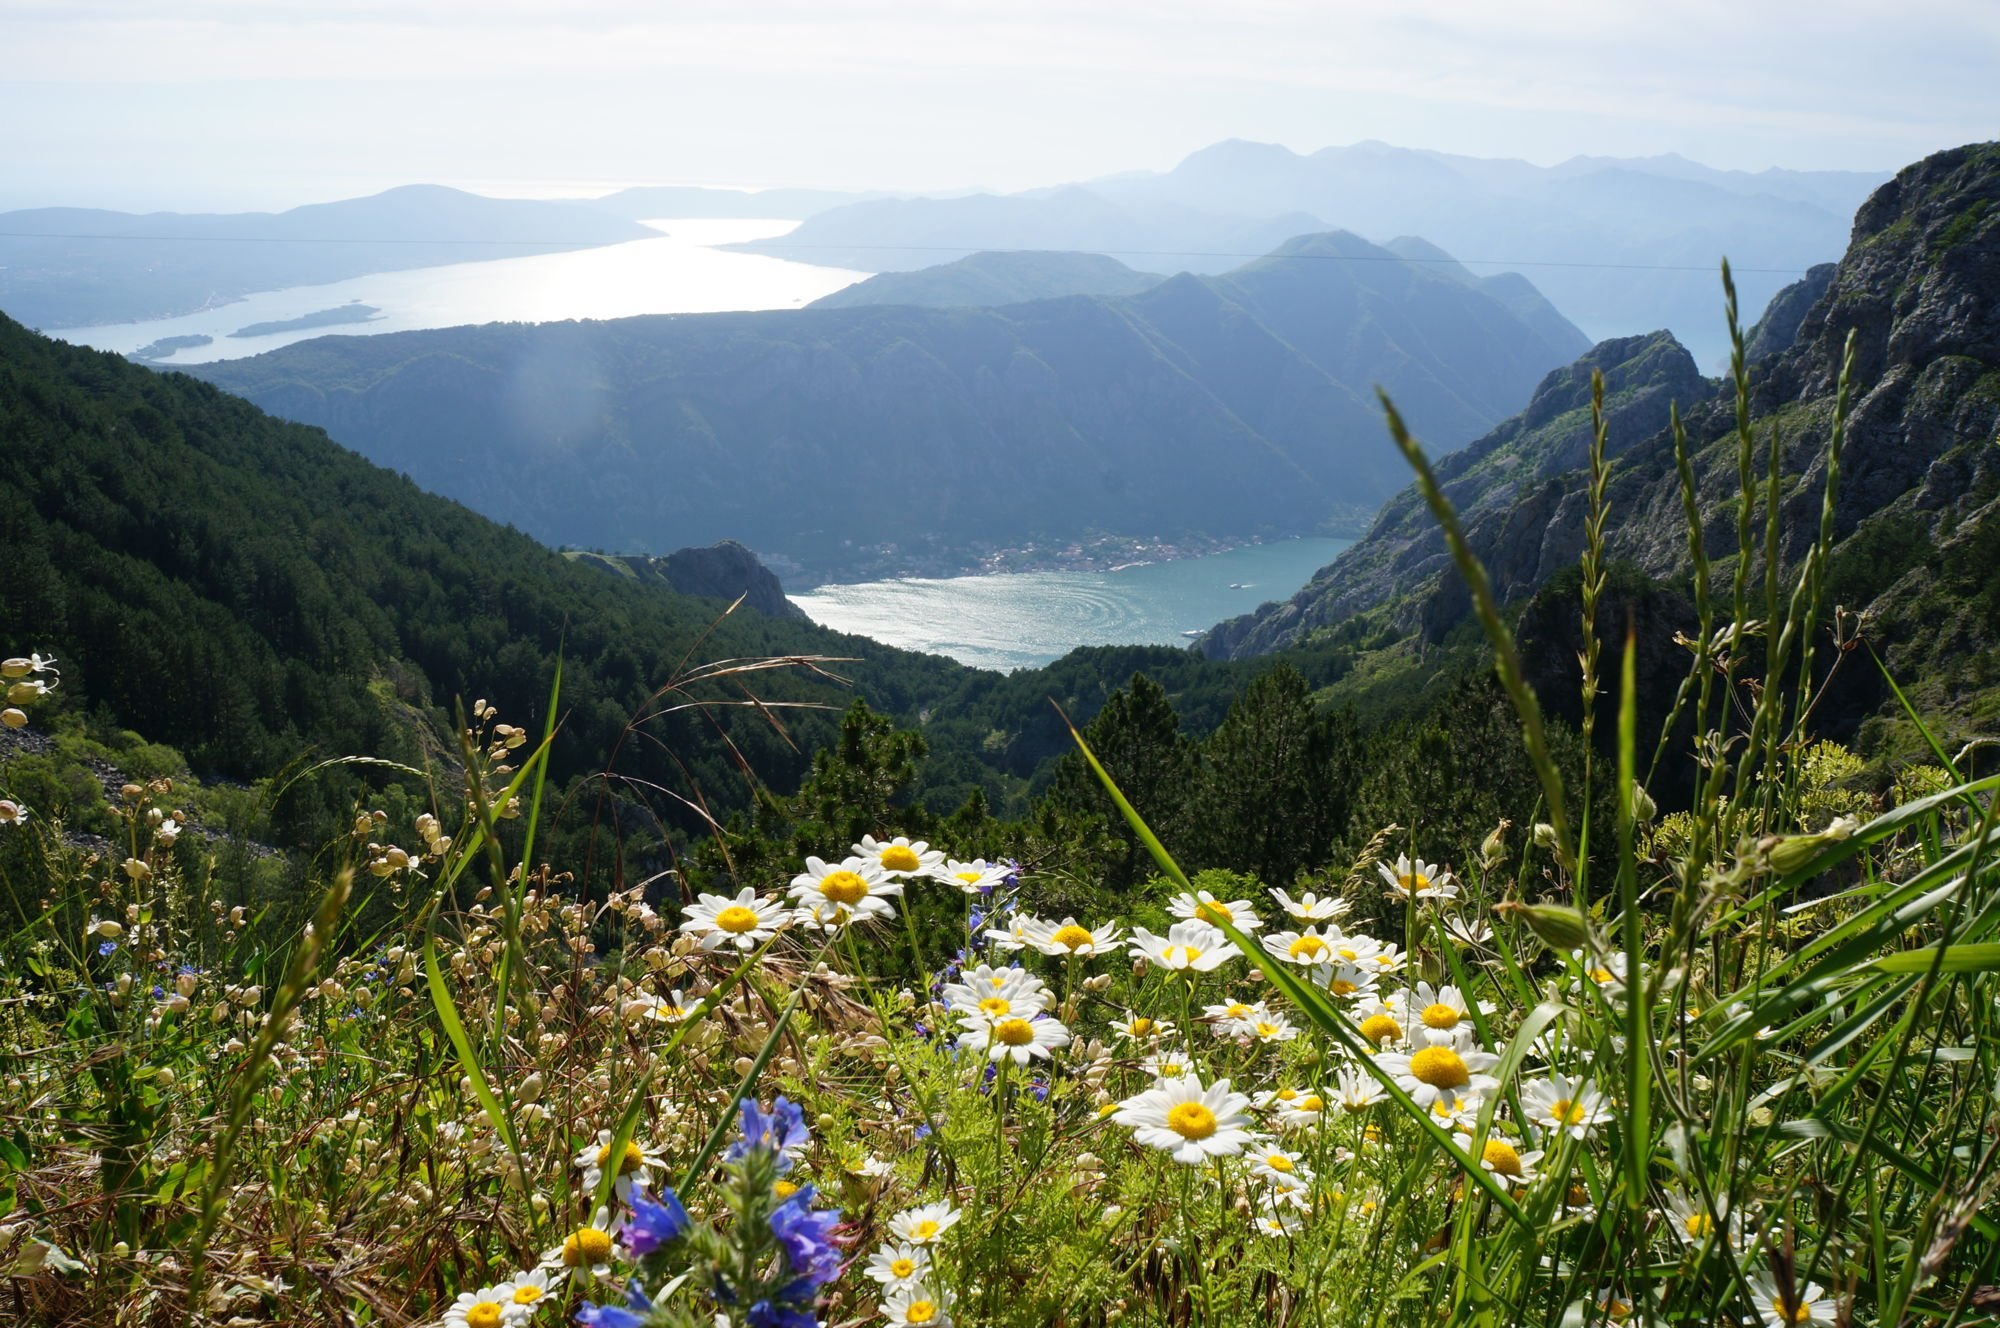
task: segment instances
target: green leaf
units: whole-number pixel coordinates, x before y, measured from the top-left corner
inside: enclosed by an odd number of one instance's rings
[[[1933,964],[1937,962],[1939,972],[1953,974],[1976,973],[2000,970],[2000,943],[1978,943],[1945,946],[1942,962],[1938,964],[1938,951],[1935,947],[1906,951],[1876,959],[1872,965],[1883,972],[1899,974],[1923,973],[1931,970]]]

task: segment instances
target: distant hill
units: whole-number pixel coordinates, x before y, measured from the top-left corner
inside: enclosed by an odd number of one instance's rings
[[[198,367],[199,374],[286,417],[320,425],[367,456],[555,544],[649,552],[731,537],[771,556],[801,585],[914,552],[968,567],[982,552],[1094,535],[1239,537],[1311,532],[1336,515],[1355,516],[1400,488],[1405,470],[1381,432],[1370,388],[1389,385],[1429,436],[1447,447],[1472,439],[1519,406],[1539,379],[1586,344],[1576,329],[1544,331],[1484,290],[1343,234],[1297,237],[1269,256],[1220,277],[1178,276],[1131,297],[1078,296],[984,309],[890,306],[629,319],[602,323],[492,326],[309,341],[256,357]]]
[[[252,780],[304,754],[416,758],[415,718],[429,715],[449,731],[453,697],[488,697],[511,723],[537,723],[560,655],[566,717],[555,760],[562,778],[599,769],[626,720],[699,641],[698,660],[802,653],[852,657],[843,668],[879,708],[903,714],[962,685],[972,673],[946,659],[915,655],[797,621],[740,611],[710,631],[721,605],[668,588],[680,577],[712,596],[756,565],[705,549],[648,579],[585,567],[337,446],[317,430],[276,420],[207,384],[42,338],[0,317],[0,427],[15,474],[0,492],[0,520],[7,532],[9,589],[0,599],[0,637],[12,650],[57,653],[63,666],[62,699],[181,749],[199,771]],[[834,730],[831,715],[794,711],[786,719],[804,753],[752,722],[720,719],[763,776],[783,783]],[[705,719],[682,731],[683,751],[714,795],[742,788]],[[852,693],[820,681],[772,673],[757,694],[846,705]],[[632,752],[634,772],[677,783],[675,764],[644,743]]]
[[[783,238],[745,246],[805,261],[885,271],[917,268],[978,250],[1053,249],[1108,253],[1136,267],[1220,271],[1272,245],[1271,226],[1286,234],[1338,226],[1378,241],[1418,234],[1465,260],[1521,269],[1563,314],[1598,340],[1667,327],[1708,368],[1722,358],[1713,272],[1724,255],[1736,265],[1745,315],[1752,317],[1781,286],[1842,252],[1855,208],[1886,176],[1863,172],[1719,171],[1673,156],[1638,159],[1576,158],[1553,167],[1408,149],[1370,142],[1300,154],[1277,145],[1229,141],[1198,151],[1167,173],[1142,172],[1015,195],[871,202],[823,212]]]
[[[1134,270],[1108,256],[1082,253],[1012,251],[978,253],[955,261],[908,272],[884,272],[812,302],[811,308],[848,308],[866,305],[896,304],[932,307],[988,307],[1070,295],[1129,295],[1158,284],[1164,277]]]
[[[1761,474],[1771,429],[1781,435],[1781,557],[1795,570],[1819,528],[1835,384],[1848,331],[1857,335],[1854,395],[1837,496],[1826,602],[1846,608],[1951,749],[1992,731],[2000,704],[2000,460],[2000,142],[1939,152],[1899,173],[1864,202],[1842,259],[1781,293],[1756,336],[1750,405]],[[1499,596],[1538,619],[1535,596],[1574,571],[1583,545],[1588,369],[1605,370],[1613,413],[1607,554],[1656,586],[1662,604],[1683,592],[1688,571],[1687,536],[1666,406],[1678,402],[1686,426],[1710,559],[1735,558],[1733,508],[1738,490],[1733,391],[1696,375],[1684,352],[1665,333],[1606,344],[1543,383],[1528,411],[1441,464],[1438,471]],[[1371,531],[1289,602],[1216,627],[1203,644],[1213,654],[1235,656],[1337,640],[1362,642],[1385,658],[1407,647],[1406,665],[1425,671],[1420,644],[1439,644],[1469,621],[1468,600],[1414,491],[1392,499]],[[1851,733],[1872,714],[1892,732],[1905,724],[1873,669],[1853,668],[1815,718],[1830,733]],[[1532,664],[1575,686],[1563,648]]]
[[[653,236],[658,232],[585,203],[489,198],[439,186],[413,185],[358,199],[304,206],[280,213],[204,214],[135,214],[87,209],[50,208],[0,213],[0,310],[27,325],[53,329],[183,315],[257,291],[330,282],[377,272],[584,248]]]
[[[785,236],[725,246],[812,263],[876,272],[909,271],[987,251],[1077,251],[1107,254],[1136,269],[1222,273],[1296,235],[1328,229],[1325,221],[1310,212],[1294,209],[1250,218],[1220,207],[1155,200],[1116,201],[1093,188],[1073,186],[1030,194],[880,200],[854,204],[818,214]]]

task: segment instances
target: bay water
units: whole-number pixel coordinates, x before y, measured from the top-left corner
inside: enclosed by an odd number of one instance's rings
[[[789,597],[816,622],[837,630],[866,636],[903,648],[946,655],[970,666],[1004,671],[1041,666],[1082,645],[1189,644],[1189,635],[1272,600],[1286,600],[1353,541],[1345,539],[1299,537],[1201,557],[1179,559],[1099,572],[1050,571],[825,585]]]
[[[171,366],[245,357],[320,335],[358,335],[489,323],[618,318],[650,314],[795,308],[861,280],[867,273],[810,265],[714,246],[783,235],[800,223],[786,220],[666,219],[643,223],[663,231],[660,236],[582,250],[385,272],[324,284],[262,292],[190,315],[139,322],[51,330],[61,340],[127,354],[167,338],[208,335],[208,345],[180,348],[157,362]],[[254,324],[287,321],[357,303],[379,311],[369,321],[293,329],[244,338],[229,335]]]

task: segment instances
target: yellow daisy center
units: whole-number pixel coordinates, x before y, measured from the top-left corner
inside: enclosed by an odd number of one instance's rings
[[[1130,1035],[1137,1037],[1147,1036],[1153,1032],[1156,1026],[1152,1019],[1144,1017],[1139,1017],[1132,1020],[1127,1030]]]
[[[910,1277],[914,1274],[916,1267],[915,1261],[908,1258],[898,1258],[889,1263],[888,1268],[892,1275],[899,1279],[905,1279]]]
[[[1360,989],[1358,984],[1346,978],[1336,978],[1329,985],[1329,990],[1334,994],[1344,996],[1351,995]]]
[[[1251,1012],[1251,1006],[1241,1002],[1233,1002],[1225,1008],[1225,1016],[1234,1019],[1241,1019],[1247,1017]]]
[[[1190,1101],[1177,1104],[1166,1113],[1166,1123],[1169,1129],[1189,1140],[1202,1140],[1214,1135],[1218,1127],[1218,1121],[1214,1113],[1205,1104]]]
[[[1178,1078],[1183,1075],[1185,1067],[1177,1061],[1164,1061],[1157,1066],[1155,1072],[1157,1078]]]
[[[1101,1120],[1109,1117],[1118,1111],[1119,1107],[1117,1103],[1105,1103],[1100,1106],[1097,1111],[1097,1117]]]
[[[756,912],[749,908],[739,905],[732,905],[723,909],[716,914],[715,923],[722,930],[737,934],[751,931],[759,925],[759,918]]]
[[[635,1171],[644,1166],[644,1158],[642,1150],[637,1144],[627,1142],[618,1170],[621,1175]],[[605,1144],[597,1153],[597,1166],[601,1169],[607,1166],[610,1160],[610,1144]]]
[[[1290,957],[1294,959],[1315,959],[1327,952],[1329,948],[1321,937],[1308,934],[1299,936],[1288,947]]]
[[[1341,959],[1348,962],[1356,962],[1359,958],[1359,951],[1351,946],[1340,946],[1336,952]]]
[[[1421,1013],[1421,1020],[1427,1027],[1437,1030],[1447,1030],[1455,1027],[1462,1017],[1461,1012],[1453,1006],[1440,1002],[1429,1004]]]
[[[1359,1027],[1360,1033],[1371,1042],[1379,1046],[1383,1042],[1400,1037],[1402,1031],[1398,1022],[1388,1014],[1376,1014],[1363,1020]]]
[[[937,1308],[933,1301],[926,1300],[918,1300],[910,1303],[906,1309],[904,1319],[905,1324],[926,1324],[934,1322],[937,1316]]]
[[[1713,1230],[1713,1223],[1706,1213],[1689,1213],[1683,1221],[1684,1232],[1691,1239],[1698,1240],[1705,1239]]]
[[[1614,1297],[1606,1300],[1602,1307],[1608,1319],[1621,1322],[1630,1317],[1633,1311],[1632,1305]]]
[[[1307,1094],[1298,1100],[1295,1107],[1297,1111],[1304,1113],[1317,1113],[1324,1109],[1323,1100],[1316,1094]]]
[[[1516,1149],[1506,1142],[1499,1140],[1487,1140],[1481,1156],[1489,1169],[1500,1174],[1519,1178],[1523,1171],[1521,1159]]]
[[[1000,1020],[994,1027],[993,1032],[994,1039],[1008,1046],[1022,1046],[1030,1044],[1034,1041],[1034,1031],[1029,1021],[1016,1017]]]
[[[1276,1035],[1280,1030],[1279,1026],[1268,1022],[1259,1021],[1254,1026],[1255,1037],[1266,1038]]]
[[[491,1301],[478,1301],[466,1311],[465,1321],[469,1328],[499,1328],[503,1319],[502,1307],[498,1303]]]
[[[1265,1160],[1265,1164],[1269,1169],[1283,1173],[1291,1173],[1296,1169],[1291,1157],[1280,1153],[1268,1156]]]
[[[870,894],[868,881],[857,873],[843,869],[831,872],[821,878],[819,885],[822,894],[826,899],[839,904],[851,906],[857,904]]]
[[[1781,1296],[1773,1299],[1771,1305],[1772,1311],[1785,1323],[1793,1325],[1801,1325],[1810,1324],[1812,1316],[1810,1308],[1803,1300],[1788,1306]]]
[[[881,850],[880,861],[882,868],[889,871],[910,872],[918,870],[921,865],[921,859],[914,849],[907,845],[893,844]]]
[[[1006,997],[992,996],[983,999],[978,1003],[982,1012],[990,1017],[998,1017],[1008,1015],[1011,1011],[1011,1002]]]
[[[1429,888],[1431,884],[1430,877],[1420,872],[1407,872],[1399,874],[1398,880],[1404,890],[1413,892]]]
[[[935,1219],[924,1219],[917,1222],[913,1229],[915,1239],[919,1241],[927,1241],[936,1237],[940,1230],[940,1224]]]
[[[1589,974],[1593,981],[1601,985],[1612,983],[1617,979],[1615,973],[1607,967],[1600,966],[1592,969]]]
[[[1276,1099],[1283,1102],[1293,1102],[1298,1096],[1297,1090],[1288,1088],[1281,1088],[1275,1092]]]
[[[1574,1126],[1583,1124],[1588,1116],[1585,1108],[1580,1104],[1567,1099],[1558,1098],[1549,1105],[1549,1118],[1560,1125]]]
[[[1190,965],[1194,964],[1202,953],[1200,949],[1192,946],[1181,945],[1166,947],[1163,952],[1163,957],[1169,965],[1178,962]]]
[[[781,1200],[788,1199],[798,1191],[799,1186],[795,1183],[783,1179],[779,1179],[773,1182],[773,1195]]]
[[[524,1305],[536,1303],[544,1294],[543,1288],[533,1283],[522,1283],[515,1288],[512,1298],[515,1303]]]
[[[1410,1057],[1409,1074],[1419,1082],[1437,1089],[1457,1089],[1469,1086],[1470,1076],[1466,1062],[1449,1047],[1432,1046],[1422,1049]]]
[[[1234,916],[1230,909],[1222,904],[1211,900],[1200,903],[1193,912],[1197,919],[1215,925],[1234,924]]]
[[[567,1267],[593,1266],[607,1262],[612,1252],[612,1239],[609,1233],[593,1227],[585,1227],[575,1231],[565,1240],[562,1251],[562,1261]]]
[[[976,871],[961,871],[954,874],[955,879],[966,885],[975,885],[983,879],[983,873]]]
[[[1095,938],[1092,932],[1080,925],[1068,924],[1058,929],[1052,936],[1053,942],[1073,952],[1094,945]]]

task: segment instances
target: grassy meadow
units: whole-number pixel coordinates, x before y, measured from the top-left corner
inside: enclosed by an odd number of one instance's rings
[[[315,862],[308,924],[274,926],[182,866],[175,786],[163,777],[122,789],[113,843],[79,842],[16,801],[0,802],[0,832],[33,845],[0,946],[0,1319],[37,1324],[641,1325],[1088,1325],[1941,1324],[1989,1321],[2000,1303],[2000,1004],[2000,777],[1970,778],[1941,747],[1879,800],[1846,791],[1851,755],[1813,736],[1814,693],[1851,639],[1820,595],[1831,520],[1798,566],[1777,564],[1776,475],[1744,419],[1735,556],[1711,565],[1698,535],[1689,543],[1701,620],[1669,731],[1696,735],[1686,750],[1638,730],[1630,645],[1579,660],[1587,727],[1603,730],[1579,779],[1563,777],[1508,628],[1417,446],[1389,419],[1461,561],[1539,785],[1467,861],[1441,862],[1424,824],[1383,825],[1357,856],[1291,881],[1182,871],[1100,766],[1106,792],[1150,850],[1153,881],[1089,913],[1016,861],[877,827],[765,879],[712,871],[585,897],[567,864],[538,857],[554,719],[531,734],[479,702],[463,715],[453,773],[392,771],[428,781],[429,811],[391,817],[364,805]],[[29,725],[56,663],[8,660],[9,726]],[[1607,572],[1592,541],[1578,607],[1589,628]],[[1662,813],[1648,788],[1689,784],[1688,807]],[[1601,532],[1606,450],[1601,419],[1592,460]],[[1841,471],[1835,428],[1826,509]]]

